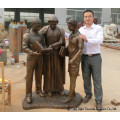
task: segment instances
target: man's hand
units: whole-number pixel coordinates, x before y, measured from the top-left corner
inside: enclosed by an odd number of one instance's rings
[[[33,55],[41,55],[41,54],[37,52],[33,52]]]
[[[83,39],[85,43],[86,42],[87,42],[86,36],[83,35],[79,35],[80,39]]]

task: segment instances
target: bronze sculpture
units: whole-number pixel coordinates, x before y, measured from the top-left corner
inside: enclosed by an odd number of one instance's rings
[[[32,28],[25,33],[24,36],[23,43],[23,47],[24,51],[28,54],[27,57],[27,68],[26,85],[26,101],[27,103],[31,103],[32,101],[32,90],[33,74],[34,70],[35,72],[35,76],[36,88],[36,92],[39,96],[44,97],[44,95],[42,91],[41,90],[41,84],[43,68],[43,56],[41,51],[40,50],[36,50],[34,49],[34,45],[35,41],[39,42],[40,46],[41,46],[41,50],[45,47],[44,40],[44,38],[41,33],[39,33],[40,28],[41,24],[41,20],[39,19],[33,19],[32,24]]]
[[[31,70],[33,71],[30,66],[30,61],[28,61],[29,63],[27,66],[28,71],[27,73],[26,88],[29,88],[28,90],[26,89],[26,99],[23,100],[22,104],[24,109],[45,108],[66,108],[76,107],[80,105],[82,101],[82,98],[80,94],[76,93],[76,96],[74,97],[74,102],[70,102],[73,98],[73,94],[75,93],[75,82],[79,71],[80,55],[82,47],[82,40],[78,38],[79,33],[77,29],[75,28],[78,26],[72,27],[74,28],[73,33],[74,33],[73,40],[71,37],[70,40],[74,43],[69,45],[69,47],[65,49],[65,39],[64,34],[65,34],[63,30],[57,27],[58,20],[56,16],[51,16],[49,20],[50,25],[46,26],[39,31],[41,36],[39,36],[40,41],[35,38],[35,40],[31,39],[37,35],[35,34],[32,38],[25,34],[24,37],[29,37],[30,39],[25,39],[25,43],[28,41],[33,43],[29,44],[29,50],[26,46],[26,44],[24,46],[27,53],[30,50],[37,51],[36,54],[42,59],[35,59],[36,61],[36,65],[38,69],[35,68],[36,75],[36,79],[37,87],[39,87],[39,92],[39,96],[34,92],[32,94],[32,82],[28,81],[32,81],[32,77],[28,77],[28,73],[30,70],[32,76],[33,74]],[[72,59],[73,61],[70,61],[69,69],[71,80],[70,79],[71,84],[70,88],[70,92],[69,96],[64,95],[67,91],[68,90],[64,90],[65,78],[65,55],[63,54],[68,54],[68,51],[71,58],[74,54],[76,54],[74,58]],[[49,95],[47,97],[46,95],[41,92],[41,77],[43,73],[44,77],[43,91]],[[65,104],[60,101],[65,100],[65,102],[69,102],[71,103],[69,104]],[[31,103],[32,99],[33,101],[31,105],[27,103]],[[73,68],[74,64],[77,67]],[[38,97],[42,96],[41,94],[43,94],[44,97]],[[40,39],[43,37],[45,40]],[[33,62],[34,58],[31,57]],[[29,53],[28,56],[30,56]],[[53,97],[50,96],[54,95],[53,96]],[[45,99],[44,96],[44,95],[45,95]]]
[[[44,62],[45,60],[44,69],[44,85],[43,89],[45,93],[46,93],[50,96],[52,96],[53,93],[60,93],[62,96],[64,93],[64,86],[63,86],[65,83],[65,57],[61,57],[59,54],[59,49],[60,51],[61,46],[65,46],[65,40],[64,31],[57,26],[58,22],[58,18],[54,15],[50,17],[48,21],[49,23],[49,25],[42,28],[40,31],[44,36],[45,37],[45,41],[47,48],[51,48],[54,50],[47,53],[45,53],[44,56]]]
[[[81,61],[81,57],[83,46],[84,43],[82,39],[79,38],[80,33],[79,32],[77,28],[77,21],[74,19],[72,18],[67,21],[68,28],[71,32],[72,30],[72,32],[69,37],[69,43],[67,47],[65,49],[69,50],[68,51],[69,59],[68,71],[70,76],[70,87],[69,94],[67,99],[62,102],[67,103],[73,100],[74,100],[75,90],[76,80],[79,73],[79,66]]]

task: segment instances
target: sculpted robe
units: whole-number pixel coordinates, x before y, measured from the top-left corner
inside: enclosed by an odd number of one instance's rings
[[[65,83],[65,57],[61,57],[59,54],[59,49],[60,51],[61,46],[65,46],[65,39],[63,30],[62,30],[59,28],[57,26],[55,30],[53,30],[49,27],[51,26],[46,26],[39,31],[44,35],[45,39],[46,46],[49,47],[51,44],[54,50],[48,53],[45,53],[44,56],[44,86],[43,88],[44,92],[60,92],[64,90],[64,86],[63,86]]]

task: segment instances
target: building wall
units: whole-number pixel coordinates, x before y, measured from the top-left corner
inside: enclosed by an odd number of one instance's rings
[[[67,28],[66,20],[67,14],[67,9],[65,8],[55,8],[55,15],[57,16],[59,21],[58,26],[61,28],[65,29],[65,31],[69,32]]]
[[[0,22],[4,24],[4,8],[0,8]]]
[[[108,24],[112,23],[111,22],[111,8],[103,8],[102,11],[101,21],[101,25]]]
[[[101,19],[99,23],[97,23],[103,26],[106,24],[108,24],[112,23],[111,12],[111,8],[102,8],[102,10],[100,13],[99,9],[97,12],[96,9],[98,8],[93,9],[94,13],[95,11],[95,17],[96,15],[101,13],[101,17],[100,16]],[[65,31],[69,32],[68,28],[67,27],[66,21],[67,17],[67,8],[55,8],[55,14],[58,18],[59,20],[59,26],[65,29]],[[75,15],[73,17],[76,15],[76,12],[79,16],[79,11],[84,11],[85,10],[88,8],[85,8],[82,10],[82,8],[79,10],[72,9],[74,10],[70,12],[73,12],[71,14]],[[117,25],[117,27],[119,30],[120,32],[120,25]],[[81,17],[81,14],[80,15]]]
[[[59,23],[58,26],[65,29],[65,31],[69,32],[68,28],[67,27],[66,21],[67,17],[67,8],[55,8],[55,14],[58,18],[59,19]],[[102,22],[98,24],[102,24],[100,25],[104,26],[104,24],[110,24],[112,20],[111,17],[111,8],[102,8],[101,21]],[[4,8],[0,8],[0,22],[4,23]],[[120,25],[117,25],[117,29],[118,27],[120,32]],[[79,11],[76,12],[79,14]],[[85,9],[84,7],[84,9],[83,12]],[[81,14],[80,15],[81,17]]]

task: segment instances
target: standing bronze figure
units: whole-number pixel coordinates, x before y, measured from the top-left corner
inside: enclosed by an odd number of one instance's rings
[[[77,21],[75,19],[71,18],[72,19],[69,19],[67,23],[68,27],[69,30],[72,31],[72,32],[69,37],[69,43],[67,47],[66,48],[68,49],[69,61],[68,70],[70,77],[70,86],[69,95],[67,99],[68,100],[66,100],[62,102],[67,103],[73,100],[74,98],[75,92],[76,80],[79,73],[79,66],[81,61],[81,57],[83,46],[84,43],[82,39],[79,38],[80,33],[79,32],[77,28]]]
[[[65,76],[65,58],[60,56],[59,53],[59,49],[60,51],[61,46],[65,46],[65,40],[64,31],[57,26],[58,22],[58,18],[54,15],[50,17],[48,21],[49,23],[49,25],[44,27],[40,30],[44,36],[45,37],[45,41],[47,48],[51,48],[54,50],[47,53],[44,56],[45,65],[44,63],[44,85],[43,89],[45,93],[46,93],[50,96],[52,96],[53,93],[59,93],[63,95],[64,93]]]
[[[44,97],[44,95],[42,91],[41,90],[42,73],[43,71],[43,56],[41,51],[34,47],[37,47],[35,46],[36,42],[38,43],[41,48],[41,50],[43,49],[45,45],[44,44],[44,37],[39,32],[41,24],[41,20],[39,19],[34,19],[32,22],[32,28],[29,30],[24,34],[23,47],[24,51],[28,54],[27,57],[27,68],[26,85],[26,99],[27,103],[31,103],[32,101],[32,90],[33,74],[35,70],[35,76],[36,88],[36,92],[39,96]]]

